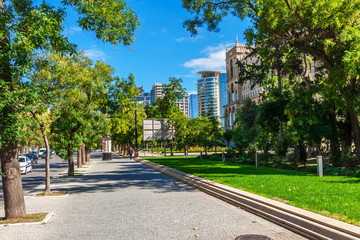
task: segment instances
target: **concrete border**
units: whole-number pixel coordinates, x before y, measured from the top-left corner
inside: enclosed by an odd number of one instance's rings
[[[166,175],[193,187],[209,194],[257,215],[284,227],[301,235],[310,239],[342,239],[347,240],[360,239],[360,227],[343,222],[305,210],[288,205],[277,201],[250,193],[218,183],[176,170],[171,168],[138,158],[134,160]]]
[[[54,214],[53,212],[49,212],[41,222],[31,222],[21,223],[5,224],[0,224],[0,226],[15,226],[32,225],[37,225],[44,224],[48,223],[48,222],[53,215]]]

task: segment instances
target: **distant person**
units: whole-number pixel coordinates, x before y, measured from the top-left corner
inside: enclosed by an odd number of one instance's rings
[[[129,149],[130,160],[132,160],[132,156],[134,151],[133,150],[131,146]]]

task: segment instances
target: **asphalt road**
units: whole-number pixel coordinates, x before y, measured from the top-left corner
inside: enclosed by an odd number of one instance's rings
[[[40,158],[39,158],[37,164],[33,164],[33,167],[32,172],[28,172],[26,175],[22,173],[22,179],[24,194],[25,194],[31,190],[35,187],[45,182],[45,160]],[[69,164],[58,156],[56,155],[51,159],[50,160],[50,176],[54,176],[66,170]],[[0,209],[2,209],[4,204],[3,199],[2,179],[0,177]]]

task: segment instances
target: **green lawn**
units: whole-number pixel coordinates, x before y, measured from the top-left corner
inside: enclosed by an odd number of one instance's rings
[[[338,176],[331,176],[319,177],[313,174],[302,172],[262,167],[258,170],[254,166],[244,165],[238,165],[229,163],[223,164],[217,161],[200,160],[193,157],[186,158],[180,157],[144,158],[150,161],[217,182],[260,195],[278,200],[294,206],[309,210],[347,222],[360,226],[360,178],[354,178]]]

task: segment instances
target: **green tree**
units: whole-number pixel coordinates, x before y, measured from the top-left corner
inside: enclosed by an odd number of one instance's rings
[[[28,70],[31,55],[38,49],[51,49],[52,51],[73,53],[75,48],[61,33],[63,29],[63,21],[65,13],[62,8],[56,9],[45,1],[40,4],[36,4],[29,0],[0,0],[0,93],[2,101],[0,127],[0,155],[2,170],[5,174],[3,178],[3,185],[5,208],[5,214],[6,218],[24,217],[26,212],[21,184],[21,179],[17,155],[17,141],[21,136],[20,131],[21,127],[18,116],[24,109],[18,106],[25,100],[9,101],[9,97],[12,98],[14,94],[18,94],[20,89],[24,87],[16,76],[20,75]],[[94,31],[98,39],[115,44],[122,43],[127,46],[134,41],[134,31],[138,24],[136,14],[121,0],[108,0],[100,2],[81,0],[64,0],[60,2],[64,6],[72,6],[79,14],[78,24],[85,30]]]
[[[216,31],[223,17],[231,14],[242,19],[246,17],[250,18],[253,24],[246,33],[250,44],[263,45],[263,41],[271,41],[276,44],[288,45],[297,49],[302,53],[310,55],[319,62],[323,64],[327,74],[326,89],[338,90],[346,104],[357,154],[360,154],[360,130],[355,106],[358,101],[359,95],[356,90],[358,86],[357,78],[359,71],[359,40],[359,20],[360,5],[358,0],[321,1],[307,0],[297,2],[285,0],[265,1],[259,1],[255,2],[242,0],[235,1],[183,0],[183,6],[196,16],[185,22],[185,27],[195,35],[199,26],[207,25],[209,31]]]
[[[73,154],[83,142],[83,129],[88,127],[93,115],[97,110],[97,106],[96,91],[101,86],[91,83],[97,79],[92,79],[92,64],[91,60],[84,56],[80,55],[76,56],[55,56],[55,69],[57,88],[53,97],[57,98],[56,103],[51,109],[51,114],[55,117],[51,125],[52,139],[53,146],[60,156],[69,162],[68,175],[73,177],[74,173],[74,163]],[[60,73],[66,72],[65,75]]]
[[[238,111],[236,115],[235,123],[237,124],[234,130],[234,134],[233,136],[235,145],[238,149],[240,155],[244,155],[245,151],[249,154],[248,155],[255,151],[255,139],[257,135],[258,130],[256,124],[257,110],[257,106],[255,102],[251,101],[251,99],[247,98],[243,102]]]
[[[173,77],[169,79],[169,83],[165,84],[163,92],[163,97],[160,97],[156,99],[155,103],[151,106],[147,107],[146,112],[148,117],[151,118],[167,118],[172,114],[175,112],[181,112],[176,104],[176,101],[182,98],[184,93],[185,93],[185,89],[182,86],[182,79],[178,79]]]
[[[226,129],[223,133],[223,138],[227,143],[228,152],[230,149],[230,143],[233,138],[233,131],[230,129]]]
[[[175,138],[177,139],[175,142],[181,146],[186,150],[188,146],[186,143],[187,129],[186,131],[187,122],[184,114],[180,110],[176,103],[176,101],[180,100],[185,92],[185,90],[182,86],[182,79],[178,79],[174,77],[169,77],[169,83],[165,84],[162,97],[156,99],[155,104],[146,106],[146,114],[148,118],[164,118],[168,119],[168,124],[175,127]],[[172,155],[173,153],[173,141],[170,141],[170,148]]]
[[[135,139],[135,109],[137,115],[136,124],[139,129],[142,129],[142,124],[143,120],[146,116],[145,112],[142,106],[137,104],[135,99],[139,94],[139,88],[135,84],[134,76],[131,73],[127,79],[120,79],[117,77],[114,78],[114,83],[110,87],[107,103],[108,108],[107,114],[109,114],[111,121],[111,128],[110,132],[113,139],[113,143],[122,146],[126,146],[133,145],[137,140],[137,142],[141,141],[142,135],[138,130],[138,137],[139,138]]]

